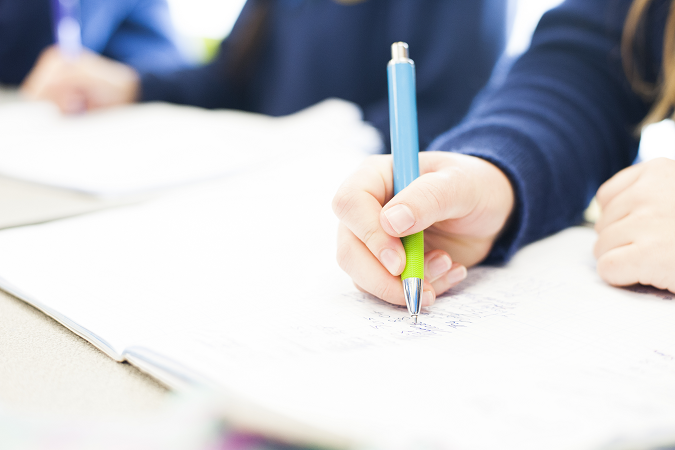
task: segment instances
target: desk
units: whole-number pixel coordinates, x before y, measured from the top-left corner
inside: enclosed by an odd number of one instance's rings
[[[18,409],[55,414],[97,415],[106,416],[158,409],[170,394],[165,387],[130,365],[115,362],[87,342],[41,312],[0,290],[0,405],[10,409]],[[15,226],[22,223],[43,221],[108,207],[111,203],[75,193],[0,178],[0,227]]]

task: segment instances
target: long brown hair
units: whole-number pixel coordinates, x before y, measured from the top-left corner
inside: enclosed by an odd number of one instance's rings
[[[667,117],[675,105],[675,1],[671,2],[664,34],[662,71],[655,83],[646,81],[643,76],[643,71],[640,67],[640,60],[636,54],[636,44],[641,47],[637,51],[644,51],[644,43],[646,39],[646,32],[645,25],[646,17],[653,0],[635,0],[631,6],[625,23],[622,41],[622,53],[624,70],[635,91],[648,100],[654,102],[653,108],[641,124],[640,128],[651,123],[657,122]]]

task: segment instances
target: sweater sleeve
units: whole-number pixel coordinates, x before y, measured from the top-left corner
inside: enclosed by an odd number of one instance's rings
[[[210,108],[226,107],[234,108],[234,102],[235,92],[232,86],[226,79],[226,67],[222,52],[216,60],[205,66],[165,73],[146,73],[141,75],[140,90],[140,101],[146,102],[153,101],[159,101]]]
[[[239,75],[235,75],[242,64],[246,64],[242,50],[251,44],[256,37],[252,35],[250,24],[263,16],[267,2],[262,0],[248,0],[244,6],[229,36],[222,42],[218,53],[214,61],[204,66],[180,70],[168,73],[149,73],[141,75],[140,96],[140,101],[164,101],[179,104],[184,104],[207,108],[242,108],[243,83],[240,69]]]
[[[426,147],[436,136],[458,123],[468,111],[473,98],[489,79],[491,71],[505,44],[505,0],[448,1],[444,0],[371,0],[359,2],[339,2],[332,0],[248,0],[231,34],[223,43],[216,61],[206,67],[169,74],[143,76],[141,84],[142,100],[160,100],[212,108],[233,108],[276,116],[290,114],[330,97],[337,97],[356,103],[363,109],[365,119],[374,125],[388,142],[389,130],[386,67],[390,57],[390,45],[398,40],[408,42],[417,67],[417,94],[421,148]]]
[[[429,149],[458,152],[483,158],[498,166],[509,178],[516,193],[516,206],[509,225],[494,247],[486,262],[496,263],[506,261],[519,247],[581,221],[583,212],[600,184],[634,160],[638,143],[634,136],[635,127],[646,114],[648,106],[633,93],[622,69],[619,47],[623,24],[630,2],[626,0],[568,0],[558,8],[544,15],[534,34],[531,48],[514,64],[502,85],[482,98],[462,124],[436,139]]]
[[[103,55],[130,65],[142,74],[149,71],[164,72],[176,70],[187,67],[186,60],[177,48],[175,32],[171,20],[166,0],[139,0],[131,3],[128,15],[120,22],[118,26],[111,34],[107,43],[101,51]],[[108,18],[108,22],[114,19]]]

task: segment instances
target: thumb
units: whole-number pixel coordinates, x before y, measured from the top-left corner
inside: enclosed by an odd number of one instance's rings
[[[480,198],[475,183],[467,179],[466,173],[461,170],[448,169],[425,174],[415,180],[407,187],[396,195],[383,209],[380,216],[381,225],[387,233],[393,236],[404,236],[416,233],[425,229],[438,222],[450,219],[459,219],[467,216],[476,209]]]

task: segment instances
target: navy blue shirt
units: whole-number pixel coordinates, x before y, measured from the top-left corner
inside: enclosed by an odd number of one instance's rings
[[[488,80],[492,69],[505,44],[505,0],[368,0],[349,5],[333,0],[248,0],[231,34],[223,43],[216,61],[206,67],[164,75],[148,75],[142,78],[142,101],[160,100],[212,108],[231,108],[277,116],[292,113],[330,97],[346,99],[362,106],[366,120],[374,124],[388,142],[389,135],[386,67],[390,57],[390,47],[393,42],[404,41],[410,45],[410,56],[416,62],[420,142],[423,149],[434,137],[455,124],[465,115],[473,98]]]
[[[502,85],[482,98],[461,125],[440,137],[431,145],[431,149],[451,151],[482,157],[494,163],[506,173],[515,189],[516,205],[512,222],[488,258],[488,262],[505,261],[521,246],[581,221],[584,210],[600,185],[621,169],[632,164],[637,154],[638,144],[635,134],[636,127],[647,114],[652,105],[634,92],[623,70],[620,46],[624,23],[632,0],[568,0],[542,18],[534,35],[531,47],[514,65]],[[669,1],[656,0],[651,8],[644,38],[647,44],[639,59],[645,75],[654,82],[660,70],[663,36]]]
[[[84,46],[107,57],[121,61],[141,72],[152,70],[163,71],[176,70],[185,66],[183,58],[175,46],[168,9],[165,0],[81,0],[82,41]],[[0,0],[0,84],[19,85],[32,67],[43,49],[54,43],[50,0]]]

